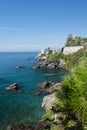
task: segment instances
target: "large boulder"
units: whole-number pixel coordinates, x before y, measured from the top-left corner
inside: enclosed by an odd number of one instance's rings
[[[56,67],[56,65],[53,61],[51,64],[50,62],[47,66],[48,69],[55,69]]]
[[[41,69],[46,69],[48,64],[47,62],[42,62],[40,66]]]
[[[62,82],[59,82],[55,84],[50,88],[54,88],[52,89],[57,90],[61,88],[62,84]]]
[[[50,87],[45,89],[45,92],[51,94],[55,92],[56,91],[61,88],[62,84],[63,83],[57,83],[55,84]]]
[[[38,84],[39,89],[43,90],[42,91],[42,92],[51,94],[55,92],[56,91],[61,88],[62,84],[63,83],[56,83],[49,81],[45,81],[43,82]]]
[[[53,104],[56,103],[56,99],[55,94],[54,92],[53,94],[51,94],[47,96],[44,97],[42,103],[41,107],[42,105],[42,108],[47,109],[52,109]]]

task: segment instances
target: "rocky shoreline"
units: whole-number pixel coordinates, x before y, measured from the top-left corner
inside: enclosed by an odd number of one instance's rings
[[[60,59],[57,61],[52,61],[54,60],[46,61],[46,60],[40,63],[39,65],[31,67],[32,70],[45,70],[43,69],[52,70],[56,70],[60,68],[66,69],[64,68],[66,68],[66,64],[64,59]]]
[[[46,112],[47,108],[48,110],[52,110],[54,102],[55,103],[56,103],[56,99],[55,94],[56,90],[57,90],[61,87],[62,83],[56,83],[49,81],[45,81],[41,83],[40,82],[37,86],[37,90],[39,88],[41,91],[46,93],[47,94],[49,95],[44,96],[41,106]],[[9,125],[7,126],[6,130],[50,130],[52,125],[53,125],[53,122],[50,120],[46,118],[47,119],[43,119],[41,122],[41,120],[35,123],[31,122],[33,123],[29,123],[29,125],[27,125],[27,126],[23,124]],[[14,83],[15,84],[10,85],[5,89],[13,91],[16,89],[18,90],[19,88],[18,84]],[[46,89],[50,89],[48,90],[50,91],[51,88],[51,92],[48,92]],[[55,121],[54,124],[56,127]],[[39,95],[39,91],[38,94],[35,95]],[[56,126],[59,127],[61,126]]]
[[[34,95],[40,95],[42,93],[47,94],[51,94],[55,92],[61,87],[62,83],[59,82],[57,83],[49,81],[45,81],[43,82],[38,84],[36,89],[32,92]]]
[[[32,123],[31,123],[27,126],[23,124],[11,125],[8,126],[6,130],[50,130],[50,128],[51,122],[49,121],[42,121],[44,122]]]
[[[38,84],[36,90],[35,90],[31,93],[37,96],[41,95],[42,93],[46,94],[46,97],[45,95],[41,104],[41,106],[45,111],[47,110],[51,110],[53,112],[52,110],[54,106],[54,105],[56,102],[56,91],[61,88],[62,84],[62,82],[55,82],[57,83],[49,81],[45,81],[43,82]],[[59,120],[59,117],[57,121],[57,119],[55,115],[56,114],[52,115],[55,116],[51,119],[46,118],[35,123],[29,123],[29,125],[27,126],[23,124],[11,125],[7,126],[6,130],[52,130],[50,129],[54,130],[55,127],[56,129],[60,130],[61,125],[62,125]],[[56,70],[60,68],[61,68],[65,69],[66,67],[66,65],[65,60],[61,59],[60,59],[57,61],[56,62],[52,60],[49,61],[43,60],[43,57],[41,60],[41,56],[40,58],[40,61],[42,60],[42,62],[40,62],[41,63],[37,66],[34,66],[30,68],[33,70],[45,70],[43,69],[52,70]],[[14,92],[18,92],[20,91],[19,86],[19,85],[15,83],[13,84],[8,86],[6,89],[11,91]],[[38,56],[36,59],[38,60]],[[19,68],[18,66],[17,68]]]

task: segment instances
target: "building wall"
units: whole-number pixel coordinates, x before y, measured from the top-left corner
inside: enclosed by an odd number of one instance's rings
[[[67,55],[72,54],[78,51],[80,49],[85,47],[82,46],[72,46],[68,47],[65,47],[63,50],[63,54]]]

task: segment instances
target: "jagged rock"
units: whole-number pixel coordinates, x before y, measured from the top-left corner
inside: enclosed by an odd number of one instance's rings
[[[56,83],[49,81],[45,81],[43,82],[38,84],[39,89],[43,92],[46,93],[52,94],[53,93],[59,89],[61,88],[62,84],[63,83]]]
[[[56,99],[55,94],[54,92],[53,94],[51,94],[47,96],[44,97],[42,103],[41,107],[42,105],[42,108],[47,109],[52,109],[53,104],[56,103]]]
[[[16,66],[15,68],[17,69],[21,69],[23,67],[21,66]]]
[[[41,83],[40,82],[37,86],[39,87],[37,89],[32,92],[32,94],[36,95],[40,95],[42,93],[49,94],[47,93],[51,94],[56,91],[54,87],[55,83],[50,81],[45,81]],[[52,88],[52,86],[53,86],[53,87]]]
[[[45,81],[43,82],[38,84],[38,87],[43,89],[47,87],[51,86],[55,83],[50,81]]]
[[[36,70],[40,69],[38,70],[43,69],[50,69],[48,70],[53,69],[58,69],[59,67],[59,62],[54,63],[56,62],[54,61],[47,61],[49,62],[45,61],[41,63],[40,62],[39,66],[34,66],[30,69]]]
[[[56,91],[61,88],[62,84],[63,83],[57,83],[55,84],[54,84],[48,88],[44,89],[45,92],[51,94],[55,92]]]
[[[43,62],[40,66],[41,69],[46,69],[48,64],[49,63]]]
[[[48,69],[55,69],[56,67],[56,65],[53,61],[51,64],[50,62],[47,66]]]
[[[40,66],[35,66],[31,67],[32,70],[36,70],[40,69]]]
[[[19,90],[19,85],[16,83],[14,83],[5,88],[8,90],[21,92],[20,88]]]
[[[42,61],[46,60],[46,56],[41,55],[43,54],[38,54],[35,58],[35,60]]]

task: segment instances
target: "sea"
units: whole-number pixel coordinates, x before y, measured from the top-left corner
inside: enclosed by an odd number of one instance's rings
[[[16,124],[23,123],[27,125],[30,122],[34,122],[41,118],[42,114],[43,116],[44,111],[41,107],[41,103],[45,95],[43,94],[42,94],[38,96],[34,95],[32,92],[37,89],[38,82],[39,83],[46,81],[52,81],[57,82],[62,80],[66,74],[67,73],[66,71],[61,69],[57,70],[31,70],[30,68],[33,66],[38,65],[38,61],[35,61],[35,56],[39,53],[37,52],[0,52],[0,130],[5,130],[6,128],[9,124]],[[18,83],[20,85],[20,89],[23,91],[21,93],[15,92],[13,92],[6,90],[6,87],[14,83]],[[20,69],[16,69],[16,66],[22,66],[22,68]],[[25,60],[25,58],[29,58],[29,60]]]

